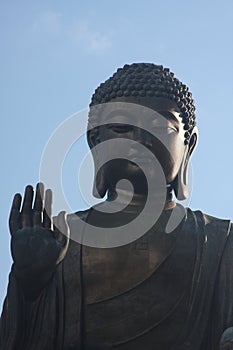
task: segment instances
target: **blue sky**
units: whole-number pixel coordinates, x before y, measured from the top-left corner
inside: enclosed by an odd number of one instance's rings
[[[233,219],[232,197],[233,193],[232,175],[233,171],[232,158],[233,140],[232,136],[233,124],[232,106],[233,86],[233,46],[232,42],[233,22],[233,2],[229,0],[218,1],[154,0],[135,1],[121,0],[115,2],[103,0],[83,2],[79,0],[59,1],[44,0],[24,1],[0,0],[0,35],[1,53],[0,58],[1,132],[1,161],[0,230],[1,234],[0,255],[0,304],[4,298],[11,261],[9,246],[8,216],[13,194],[18,191],[22,192],[26,183],[34,184],[38,181],[39,167],[42,151],[53,130],[64,120],[71,115],[87,107],[94,89],[118,68],[126,63],[139,62],[152,62],[169,67],[177,77],[190,87],[196,102],[199,131],[199,144],[192,161],[193,171],[193,189],[190,205],[191,209],[199,209],[214,216]],[[64,176],[68,196],[78,211],[84,205],[77,191],[71,189],[75,184],[77,163],[81,160],[80,155],[86,148],[84,139],[82,144],[75,148]]]

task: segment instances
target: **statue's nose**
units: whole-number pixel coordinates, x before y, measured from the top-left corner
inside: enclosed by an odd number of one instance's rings
[[[152,138],[149,132],[145,130],[144,129],[139,127],[135,127],[133,130],[133,137],[134,141],[135,141],[147,147],[151,147],[152,145]]]

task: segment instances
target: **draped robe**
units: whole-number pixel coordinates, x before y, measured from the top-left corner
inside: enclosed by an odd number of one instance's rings
[[[186,210],[186,216],[175,231],[167,235],[156,225],[140,238],[133,242],[123,246],[114,248],[94,248],[82,245],[71,239],[66,257],[58,266],[52,278],[35,300],[27,300],[14,274],[14,264],[10,274],[7,295],[5,300],[0,323],[0,350],[92,350],[105,349],[128,350],[132,349],[161,350],[219,350],[220,339],[224,331],[233,327],[233,232],[230,220],[222,220],[206,215],[199,211]],[[71,231],[77,230],[76,215],[87,221],[90,210],[69,215],[69,224]]]

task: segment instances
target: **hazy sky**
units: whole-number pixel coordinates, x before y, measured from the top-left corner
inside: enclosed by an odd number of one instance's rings
[[[13,194],[18,191],[22,192],[26,184],[36,184],[39,177],[39,168],[42,151],[52,132],[64,120],[73,114],[87,107],[94,89],[118,68],[126,63],[139,62],[152,62],[169,67],[177,77],[190,87],[196,102],[199,131],[199,144],[192,161],[193,171],[193,190],[190,205],[191,209],[198,209],[215,216],[233,219],[233,206],[232,202],[233,188],[232,180],[233,172],[232,156],[233,142],[233,114],[232,109],[233,87],[233,45],[232,41],[233,25],[233,0],[209,1],[165,0],[161,1],[155,0],[134,1],[124,0],[113,1],[47,0],[22,1],[0,0],[0,74],[1,156],[0,235],[0,307],[6,292],[7,280],[11,262],[9,243],[8,216]],[[64,185],[69,199],[77,209],[85,207],[77,189],[77,174],[78,164],[86,151],[84,138],[82,143],[74,148],[69,156],[64,174]]]

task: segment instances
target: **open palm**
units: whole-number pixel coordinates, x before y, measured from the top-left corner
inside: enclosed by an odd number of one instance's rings
[[[16,272],[21,278],[27,279],[36,275],[37,280],[43,275],[47,275],[55,269],[56,265],[64,259],[68,248],[69,240],[69,228],[66,219],[66,213],[61,211],[57,217],[52,218],[52,190],[44,190],[44,185],[40,183],[37,186],[35,196],[32,186],[26,186],[22,207],[21,209],[22,198],[20,194],[16,194],[13,200],[9,223],[11,235],[11,250]]]

